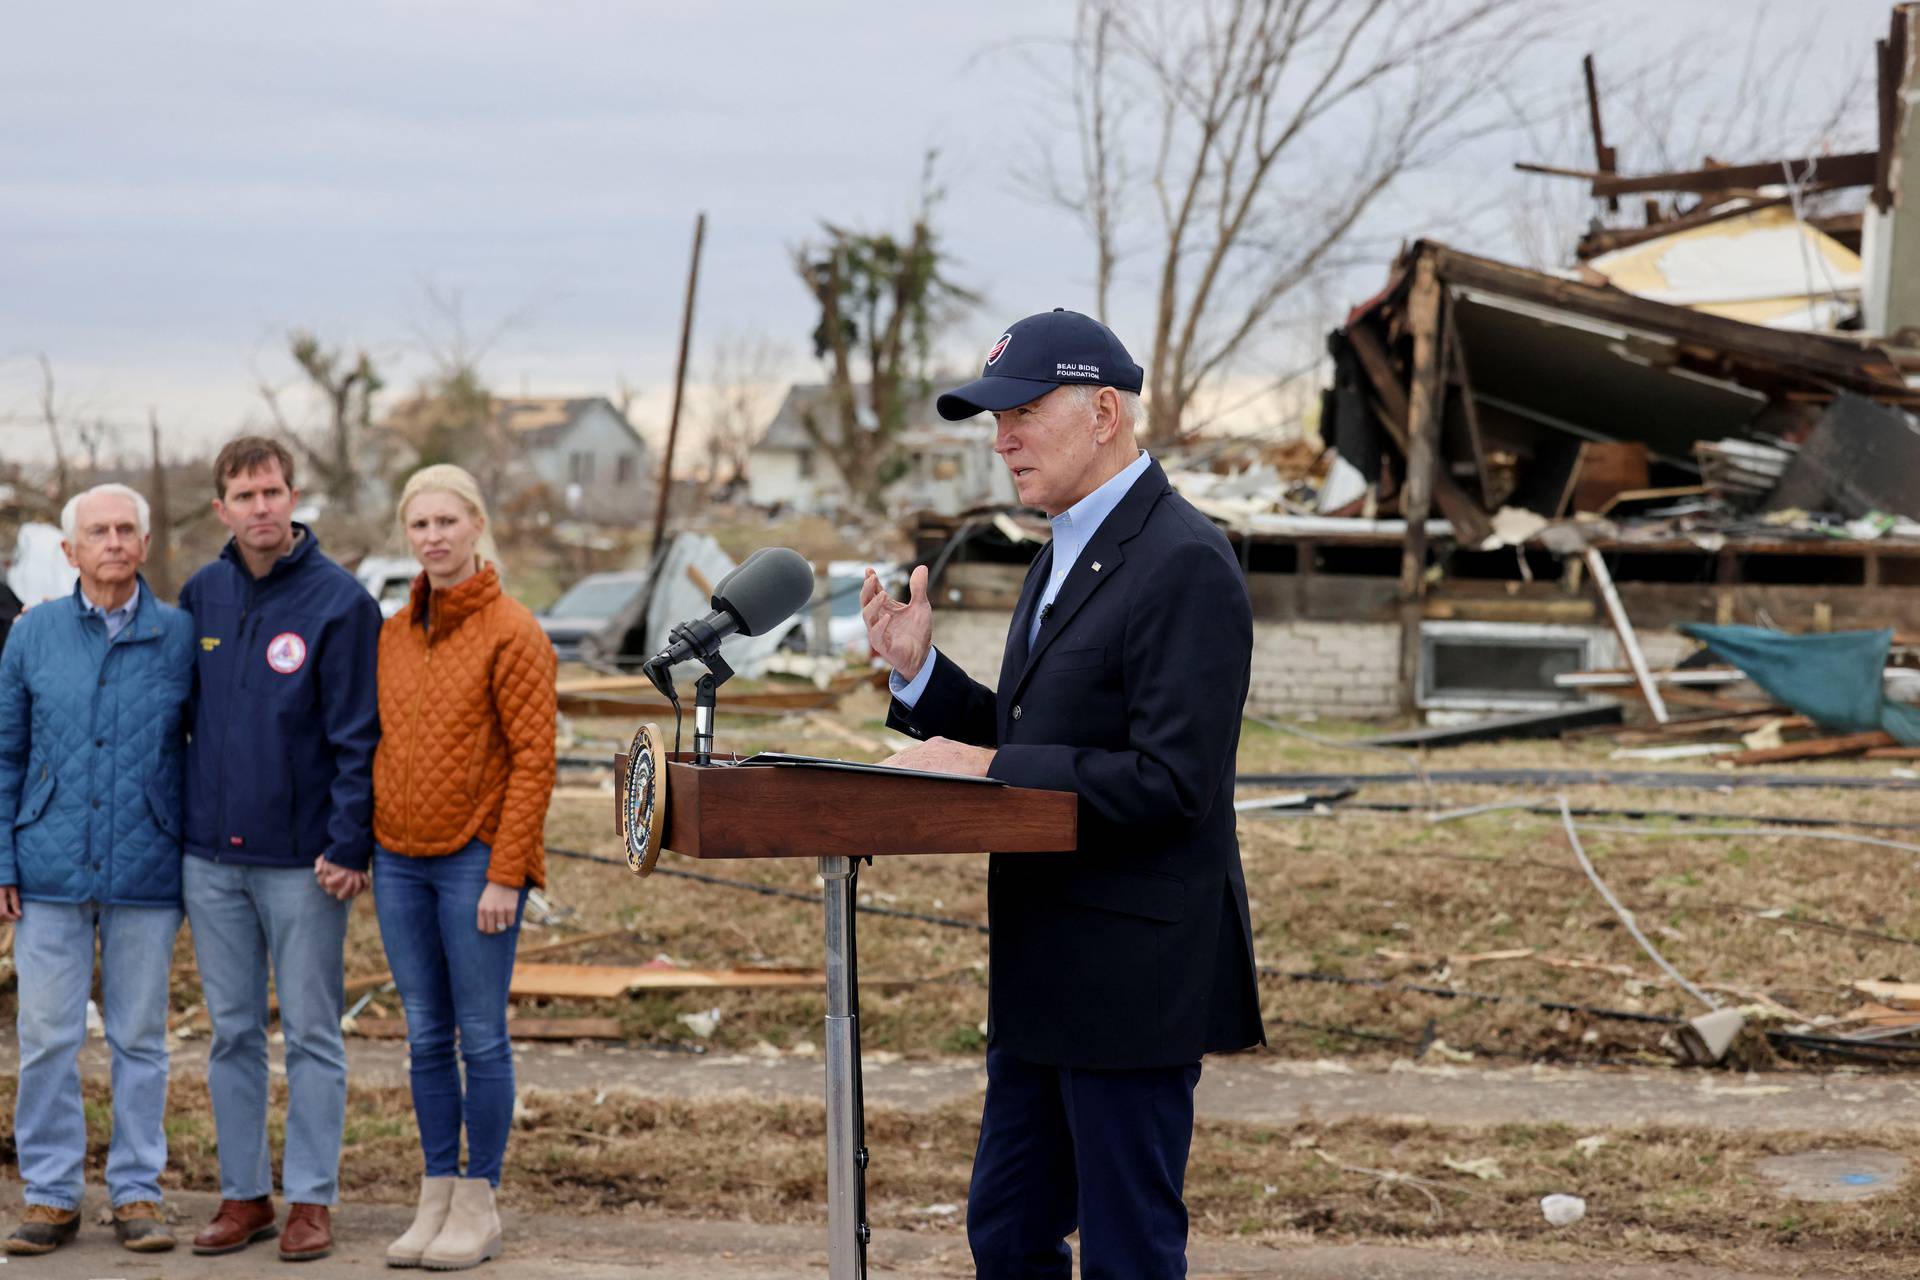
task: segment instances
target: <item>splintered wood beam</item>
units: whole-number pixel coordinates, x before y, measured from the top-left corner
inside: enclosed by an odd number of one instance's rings
[[[1893,747],[1895,742],[1891,735],[1880,730],[1822,739],[1816,739],[1786,744],[1780,747],[1746,751],[1726,757],[1737,767],[1862,754],[1872,749]]]
[[[1879,160],[1878,151],[1829,156],[1788,158],[1765,162],[1643,175],[1602,174],[1594,178],[1591,189],[1596,198],[1655,192],[1702,192],[1755,188],[1786,183],[1789,168],[1796,180],[1826,189],[1873,185]]]
[[[1381,423],[1397,450],[1405,457],[1410,447],[1407,427],[1409,408],[1406,390],[1399,382],[1384,347],[1376,335],[1362,324],[1348,330],[1349,339],[1379,402]],[[1432,486],[1433,502],[1453,526],[1457,542],[1472,547],[1483,540],[1491,530],[1490,520],[1478,504],[1442,468],[1436,468]]]
[[[1666,724],[1670,716],[1659,689],[1652,677],[1632,625],[1602,557],[1598,549],[1588,548],[1584,557],[1589,573],[1601,595],[1641,692],[1657,723]]]

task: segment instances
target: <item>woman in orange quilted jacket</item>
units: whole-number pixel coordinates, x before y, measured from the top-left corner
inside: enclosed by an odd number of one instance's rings
[[[502,1233],[494,1201],[514,1106],[513,1066],[506,1022],[508,988],[526,892],[544,884],[543,825],[555,777],[556,656],[531,612],[503,592],[483,500],[471,475],[457,466],[435,465],[413,474],[401,495],[397,518],[423,571],[413,584],[410,606],[386,621],[379,638],[378,690],[382,738],[374,761],[374,894],[385,950],[406,1013],[412,1092],[425,1163],[416,1219],[387,1252],[388,1264],[444,1270],[475,1266],[499,1253]],[[463,1175],[459,1162],[463,1121],[469,1158]],[[465,1066],[465,1088],[455,1059],[456,1045]]]

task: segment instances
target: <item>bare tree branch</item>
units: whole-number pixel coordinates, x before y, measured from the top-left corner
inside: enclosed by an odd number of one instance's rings
[[[1379,201],[1408,175],[1494,127],[1509,127],[1502,100],[1487,91],[1516,57],[1543,39],[1557,7],[1534,0],[1081,0],[1069,87],[1081,154],[1077,184],[1066,189],[1049,161],[1050,182],[1032,189],[1077,216],[1091,234],[1097,304],[1105,314],[1123,243],[1142,228],[1125,198],[1133,184],[1114,182],[1132,148],[1146,147],[1157,222],[1151,230],[1154,299],[1147,375],[1151,441],[1176,439],[1190,404],[1248,348],[1263,341],[1291,302],[1366,225]],[[1115,102],[1146,109],[1146,120],[1112,111]]]

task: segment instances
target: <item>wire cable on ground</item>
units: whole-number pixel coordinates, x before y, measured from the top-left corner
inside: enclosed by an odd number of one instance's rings
[[[1559,801],[1565,832],[1575,855],[1590,881],[1649,957],[1678,985],[1712,1010],[1720,1008],[1719,1002],[1683,977],[1658,951],[1641,931],[1632,912],[1622,905],[1602,880],[1581,845],[1574,821],[1565,798],[1560,796]]]
[[[818,906],[821,902],[820,896],[795,890],[671,868],[656,866],[651,874],[666,876],[755,893],[759,895],[803,902]],[[976,922],[868,904],[856,904],[855,909],[859,913],[910,920],[987,934],[987,926]],[[546,852],[561,857],[598,863],[628,869],[625,859],[581,851],[548,846]]]
[[[1681,1021],[1669,1016],[1522,996],[1512,996],[1308,971],[1287,971],[1268,966],[1257,966],[1261,977],[1379,989],[1494,1003],[1525,1003],[1548,1011],[1578,1013],[1624,1021],[1662,1023]],[[705,874],[656,866],[653,873],[818,906],[820,897],[794,890]],[[867,904],[856,904],[857,912],[988,934],[987,926],[977,922]],[[625,860],[576,850],[549,847],[546,852],[561,857],[627,868]]]

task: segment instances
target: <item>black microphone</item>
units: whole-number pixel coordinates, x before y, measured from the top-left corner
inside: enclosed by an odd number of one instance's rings
[[[769,632],[806,605],[812,596],[814,581],[812,566],[798,553],[785,547],[760,548],[719,581],[711,598],[712,613],[677,625],[670,632],[670,645],[645,663],[643,669],[663,694],[667,692],[663,682],[668,669],[682,660],[713,658],[725,638],[736,633],[755,637]]]

